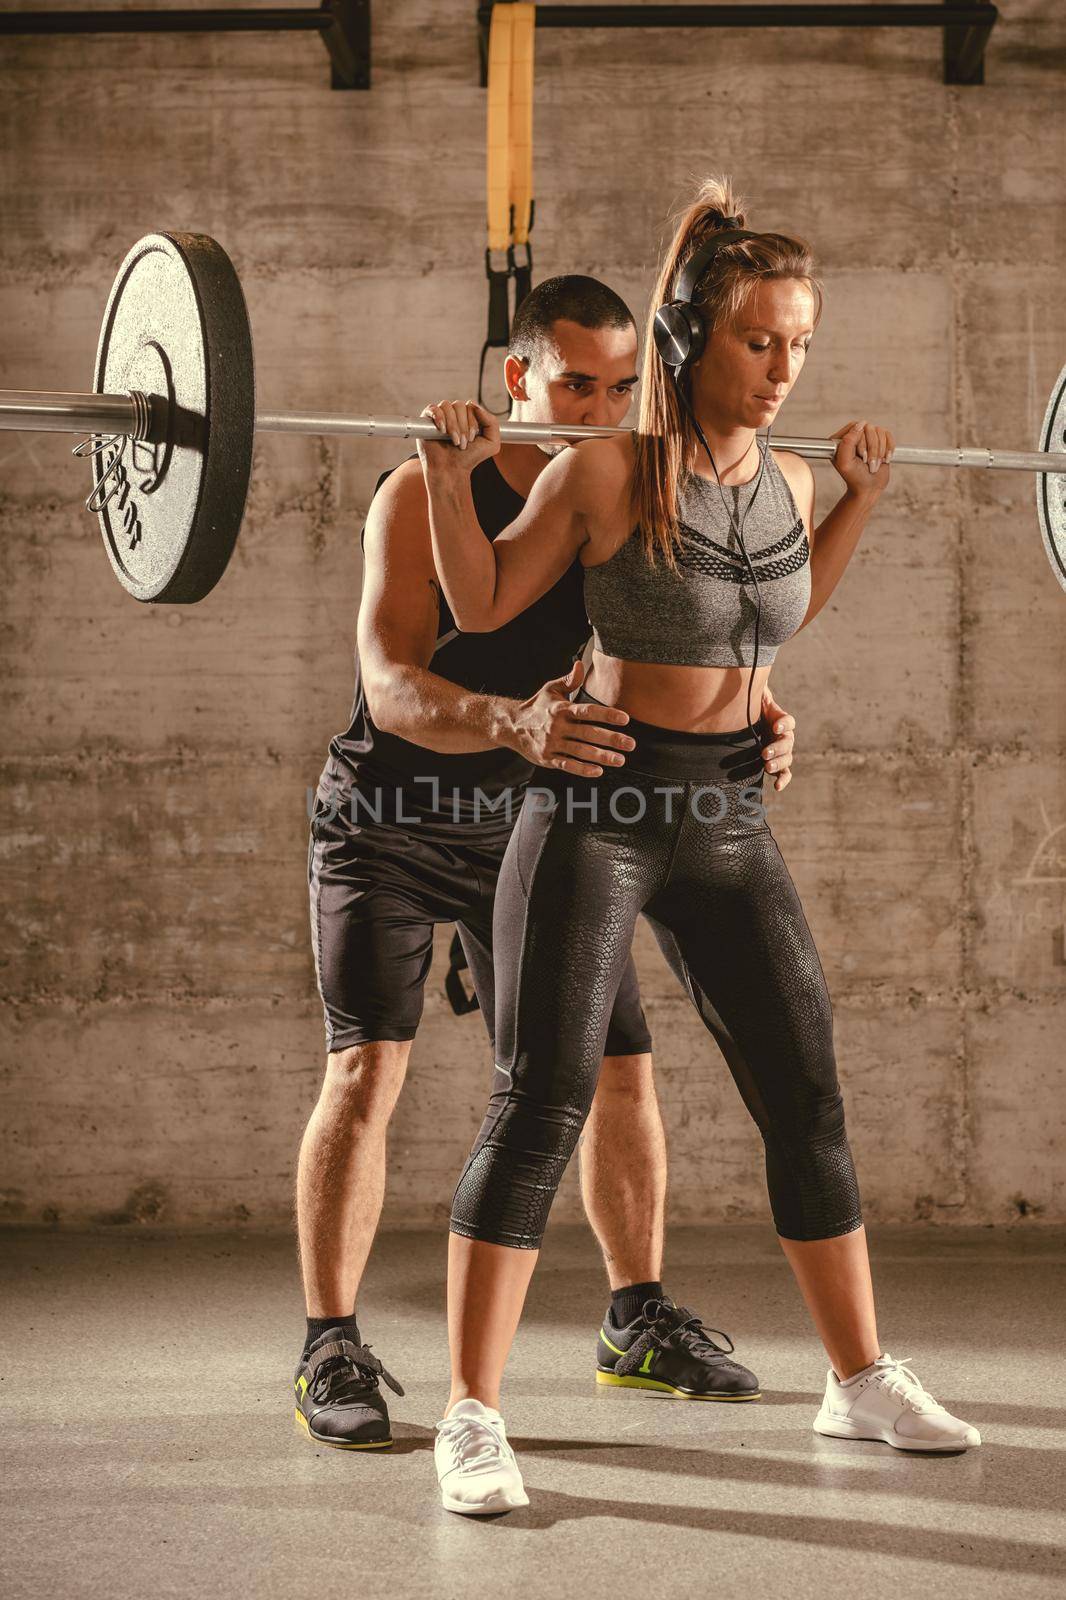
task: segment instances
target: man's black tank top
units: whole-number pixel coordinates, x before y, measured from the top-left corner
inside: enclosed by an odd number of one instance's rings
[[[333,737],[318,785],[318,799],[363,824],[376,820],[401,825],[413,820],[420,834],[440,836],[460,827],[465,835],[497,835],[517,818],[524,787],[537,769],[512,749],[498,748],[454,755],[437,752],[377,728],[369,711],[356,646],[354,699],[348,728]],[[442,593],[437,645],[428,669],[471,691],[527,700],[545,681],[563,675],[583,651],[591,632],[583,600],[584,568],[577,559],[554,586],[518,616],[491,633],[460,633]],[[472,470],[471,488],[478,521],[490,542],[517,517],[526,501],[507,483],[491,457]],[[375,494],[389,475],[379,478]]]

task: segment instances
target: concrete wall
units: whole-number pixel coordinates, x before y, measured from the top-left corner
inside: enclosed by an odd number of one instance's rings
[[[247,517],[233,565],[212,597],[193,609],[139,607],[117,587],[82,502],[88,477],[63,438],[5,434],[0,445],[4,579],[4,1205],[11,1220],[272,1223],[288,1217],[297,1142],[322,1073],[323,1037],[307,933],[305,793],[349,710],[361,519],[389,446],[260,436]],[[815,625],[784,651],[773,684],[800,724],[794,784],[772,804],[771,823],[802,895],[834,998],[840,1067],[869,1218],[1002,1223],[1066,1217],[1062,1157],[1066,719],[1063,680],[1066,599],[1047,571],[1027,476],[898,469],[844,581]],[[863,414],[892,425],[899,441],[1032,447],[1066,344],[1061,286],[1064,24],[1048,0],[1015,0],[994,31],[984,88],[945,88],[936,32],[826,31],[538,34],[536,273],[581,269],[607,278],[642,313],[669,213],[704,170],[729,170],[751,198],[755,224],[798,231],[815,241],[829,290],[825,323],[781,431],[823,434]],[[251,307],[262,401],[399,412],[471,385],[483,331],[483,120],[472,3],[376,4],[372,93],[330,93],[325,53],[313,37],[242,36],[6,41],[0,64],[4,227],[0,235],[2,385],[89,388],[100,314],[117,262],[139,234],[168,225],[211,232],[232,252]],[[642,926],[637,947],[671,1148],[674,1219],[767,1217],[759,1143],[728,1077]],[[441,989],[448,929],[442,929],[422,1027],[392,1135],[389,1224],[442,1220],[486,1093],[491,1064],[479,1016],[452,1017]],[[572,1170],[554,1216],[581,1215]],[[820,512],[836,498],[833,469],[817,468]]]

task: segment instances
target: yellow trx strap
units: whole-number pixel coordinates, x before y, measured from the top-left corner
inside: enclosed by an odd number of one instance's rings
[[[532,222],[533,190],[533,109],[535,5],[523,1],[508,7],[512,14],[510,143],[511,147],[510,177],[511,241],[513,245],[527,244]]]
[[[509,283],[515,278],[515,310],[531,289],[532,262],[529,237],[533,223],[532,144],[535,6],[529,0],[494,4],[490,24],[488,58],[487,153],[487,233],[486,270],[489,282],[488,334],[480,356],[478,396],[482,399],[484,364],[488,349],[506,347],[510,336]],[[506,251],[506,266],[493,267],[493,253]],[[515,245],[525,248],[525,262],[516,264]]]
[[[487,181],[488,245],[489,250],[506,250],[511,237],[510,211],[511,168],[511,93],[513,14],[516,8],[509,4],[497,4],[493,8],[490,26],[488,78]]]

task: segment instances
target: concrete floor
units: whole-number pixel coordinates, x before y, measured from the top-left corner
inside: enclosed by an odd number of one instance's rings
[[[1046,1596],[1064,1581],[1066,1237],[1042,1230],[879,1231],[872,1239],[884,1345],[912,1359],[931,1392],[983,1430],[984,1446],[964,1456],[907,1458],[877,1444],[835,1443],[811,1432],[825,1366],[772,1235],[760,1226],[674,1232],[667,1287],[731,1334],[767,1390],[762,1402],[740,1407],[698,1405],[593,1385],[594,1336],[606,1297],[592,1238],[582,1229],[551,1229],[510,1370],[503,1408],[531,1498],[530,1508],[480,1523],[441,1510],[433,1471],[432,1430],[448,1389],[443,1280],[445,1232],[381,1237],[361,1299],[362,1332],[408,1390],[392,1407],[395,1450],[371,1456],[317,1448],[293,1428],[290,1383],[303,1326],[292,1242],[276,1235],[9,1232],[2,1235],[5,1516],[0,1582],[6,1600],[57,1596],[158,1597],[498,1596],[698,1594],[807,1597]]]

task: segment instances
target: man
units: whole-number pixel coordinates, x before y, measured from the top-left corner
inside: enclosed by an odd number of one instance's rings
[[[486,1026],[493,1040],[492,911],[496,877],[527,784],[541,765],[594,777],[633,747],[620,709],[568,700],[585,675],[579,658],[589,637],[579,561],[525,613],[492,634],[461,634],[456,630],[434,571],[422,465],[412,457],[380,481],[363,532],[364,576],[357,630],[355,699],[349,729],[334,738],[318,785],[309,850],[312,936],[329,1049],[324,1083],[301,1146],[297,1186],[299,1240],[308,1328],[295,1379],[297,1419],[315,1441],[355,1449],[384,1448],[393,1442],[379,1378],[403,1392],[359,1334],[354,1302],[380,1215],[384,1189],[386,1132],[419,1022],[435,923],[456,921]],[[650,1041],[631,958],[614,1004],[596,1096],[584,1135],[580,1168],[583,1203],[604,1254],[612,1295],[598,1345],[598,1378],[610,1383],[612,1363],[653,1320],[664,1347],[652,1386],[707,1399],[757,1399],[757,1378],[714,1343],[698,1318],[670,1302],[660,1282],[666,1173],[665,1142],[652,1076]],[[539,285],[517,311],[504,373],[516,420],[603,425],[621,424],[636,384],[637,330],[625,302],[596,279],[568,275]],[[537,446],[510,444],[475,470],[472,481],[479,522],[492,540],[515,518],[550,456]],[[776,735],[763,757],[779,789],[789,782],[794,721],[767,693],[763,707]]]

